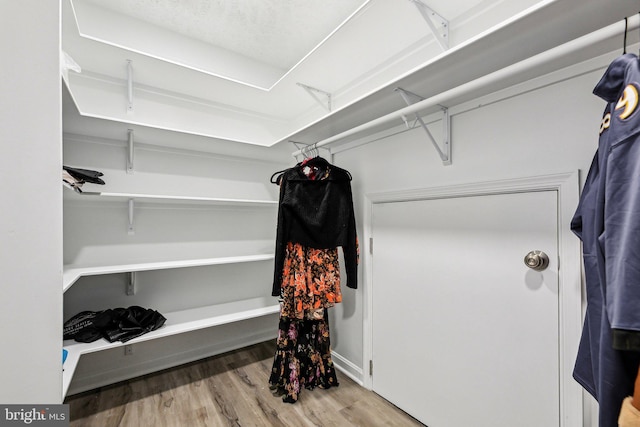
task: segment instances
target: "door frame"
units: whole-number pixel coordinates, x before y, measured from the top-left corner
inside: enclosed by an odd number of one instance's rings
[[[366,368],[373,356],[373,336],[372,323],[373,301],[373,264],[371,248],[373,233],[373,209],[376,204],[461,197],[544,191],[556,191],[558,203],[559,305],[559,321],[560,427],[581,427],[583,422],[583,396],[582,389],[572,376],[575,358],[581,334],[583,318],[582,299],[582,275],[581,244],[578,238],[570,231],[570,223],[579,202],[579,171],[566,173],[444,186],[365,194],[363,228],[367,251],[363,261],[364,282],[363,331],[363,360]],[[370,369],[364,368],[363,385],[371,391],[373,383]]]

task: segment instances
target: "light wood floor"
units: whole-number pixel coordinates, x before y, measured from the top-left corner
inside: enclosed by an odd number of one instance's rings
[[[143,427],[150,426],[182,427],[201,426],[223,427],[228,426],[289,426],[293,427],[310,426],[424,426],[374,393],[363,388],[338,371],[339,386],[328,389],[303,390],[296,404],[283,403],[281,398],[273,396],[267,385],[276,342],[266,342],[239,350],[81,394],[68,397],[65,403],[70,404],[71,427],[90,426],[102,427],[121,426]]]

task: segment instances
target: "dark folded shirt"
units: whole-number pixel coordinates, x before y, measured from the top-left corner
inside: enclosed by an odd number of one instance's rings
[[[92,311],[82,311],[64,323],[63,334],[63,339],[74,339],[75,341],[88,343],[104,338],[111,342],[119,341],[125,342],[159,328],[164,325],[166,318],[157,311],[137,306],[133,306],[126,308],[116,308],[96,312]]]

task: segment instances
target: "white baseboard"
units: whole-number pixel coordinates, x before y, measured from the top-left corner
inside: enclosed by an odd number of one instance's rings
[[[350,378],[357,383],[362,386],[364,385],[364,376],[363,369],[359,367],[341,355],[335,352],[332,352],[332,360],[335,367]]]

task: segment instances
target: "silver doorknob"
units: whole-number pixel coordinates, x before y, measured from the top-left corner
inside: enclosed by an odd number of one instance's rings
[[[548,267],[549,263],[549,257],[542,251],[537,250],[533,250],[527,254],[524,258],[524,262],[526,266],[534,270],[538,271],[542,271]]]

